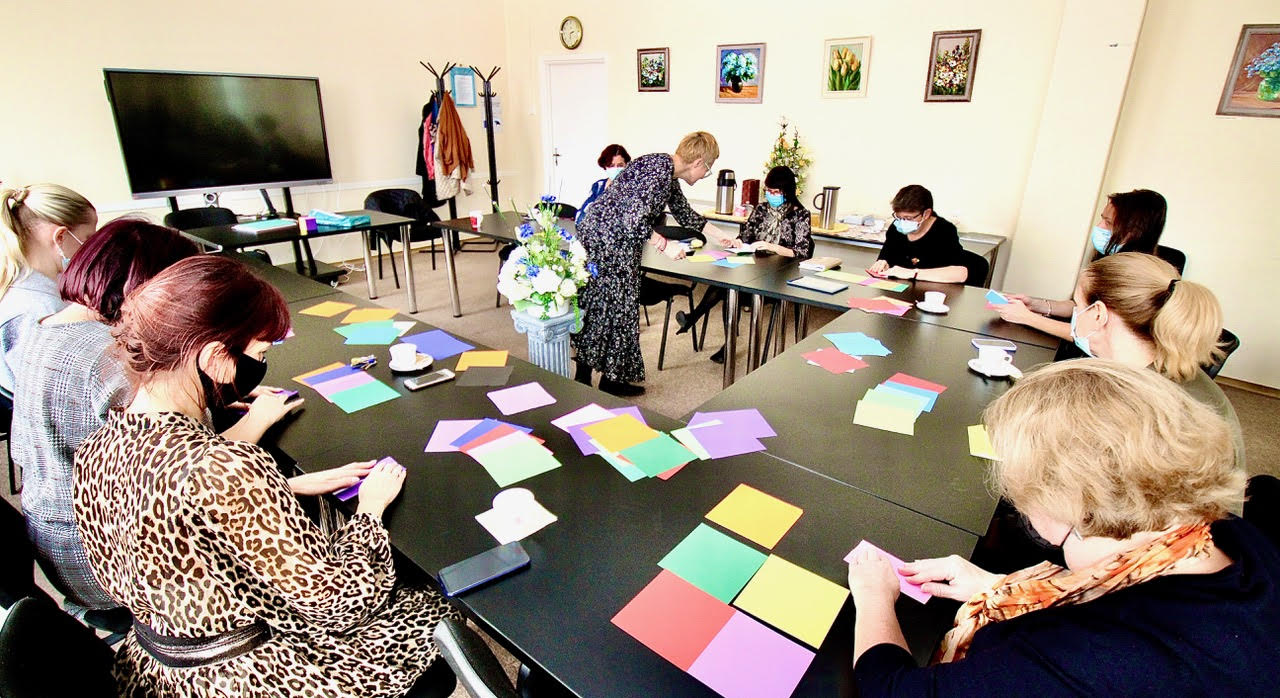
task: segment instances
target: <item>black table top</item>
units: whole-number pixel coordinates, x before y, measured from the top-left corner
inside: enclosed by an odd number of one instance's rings
[[[667,482],[652,478],[631,484],[598,457],[582,457],[569,436],[548,422],[591,401],[612,408],[626,402],[511,357],[515,369],[508,386],[537,379],[557,400],[555,404],[503,418],[486,396],[490,387],[460,387],[451,382],[409,393],[387,369],[387,347],[347,346],[333,329],[342,317],[316,318],[296,312],[321,300],[343,300],[368,308],[368,302],[337,293],[291,303],[296,336],[270,351],[267,383],[299,389],[291,377],[352,356],[374,353],[380,361],[371,373],[403,394],[397,399],[348,415],[304,387],[305,409],[271,431],[267,438],[310,471],[390,455],[409,468],[404,492],[386,513],[385,522],[395,548],[428,573],[496,545],[473,516],[488,509],[499,488],[480,465],[461,453],[427,454],[421,452],[438,420],[493,417],[532,427],[564,466],[522,482],[560,520],[523,541],[532,558],[532,568],[458,599],[469,614],[523,660],[540,666],[581,696],[616,695],[620,685],[631,695],[713,695],[707,688],[612,625],[609,620],[658,573],[657,562],[696,526],[717,502],[743,481],[806,510],[773,552],[843,586],[848,571],[841,558],[863,537],[905,558],[973,553],[977,536],[763,453],[691,464]],[[852,603],[847,602],[796,695],[851,695]],[[956,604],[936,599],[924,606],[903,597],[897,608],[914,655],[923,661],[950,624]],[[767,440],[770,450],[782,450],[785,442],[812,439],[807,427],[793,427],[794,420],[769,416],[780,436]],[[676,420],[645,411],[650,425],[666,431],[680,426]],[[454,367],[457,358],[440,360],[435,367]],[[409,333],[433,329],[420,322]]]
[[[749,374],[698,408],[702,411],[757,407],[778,431],[792,436],[769,445],[769,454],[978,535],[985,532],[997,502],[984,484],[988,461],[969,455],[967,426],[980,423],[981,410],[1009,387],[1009,381],[986,378],[969,370],[966,362],[977,355],[971,344],[974,334],[927,323],[906,322],[890,316],[864,314],[860,311],[847,313]],[[947,386],[931,412],[925,412],[916,420],[914,437],[853,424],[856,403],[866,391],[900,372]],[[894,353],[886,357],[865,357],[870,365],[851,374],[833,375],[806,362],[800,354],[833,345],[822,334],[860,331],[879,340]],[[1022,344],[1013,357],[1023,371],[1052,360],[1051,349]]]
[[[289,242],[305,239],[363,231],[388,226],[398,226],[413,222],[412,219],[376,211],[360,210],[338,212],[344,215],[370,215],[371,223],[349,227],[318,226],[318,230],[304,233],[294,226],[259,232],[241,232],[228,225],[203,227],[182,231],[183,235],[198,242],[228,251],[274,243]]]
[[[292,265],[287,269],[267,264],[252,254],[234,253],[229,255],[248,266],[259,276],[279,289],[287,302],[306,300],[336,293],[333,287],[316,281],[292,271]]]

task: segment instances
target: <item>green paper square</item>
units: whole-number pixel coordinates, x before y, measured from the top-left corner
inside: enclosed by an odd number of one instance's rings
[[[335,328],[335,332],[347,338],[345,344],[352,345],[388,345],[398,339],[401,333],[399,329],[395,327],[393,321],[371,321],[346,325]]]
[[[375,380],[356,387],[333,394],[328,399],[347,413],[350,413],[400,397],[399,393],[394,389],[381,382]]]
[[[471,454],[486,470],[496,482],[499,487],[506,487],[517,482],[560,467],[561,464],[550,451],[533,439],[519,441],[508,447],[496,450],[483,450]]]
[[[930,400],[924,397],[905,393],[881,386],[877,386],[865,392],[863,400],[869,400],[895,408],[913,411],[917,416],[924,411]]]
[[[602,450],[596,452],[603,457],[608,463],[631,482],[635,482],[641,479],[648,477],[642,470],[633,464],[620,460],[617,454]]]
[[[714,597],[729,604],[763,564],[768,556],[704,524],[700,525],[659,562],[659,566],[668,570]]]
[[[622,450],[621,455],[633,463],[648,476],[655,476],[692,461],[696,456],[676,440],[665,433],[660,433],[654,438]]]

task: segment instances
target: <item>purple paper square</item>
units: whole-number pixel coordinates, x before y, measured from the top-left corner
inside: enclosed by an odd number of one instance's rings
[[[765,438],[777,436],[776,432],[768,423],[757,408],[709,412],[701,412],[695,413],[689,423],[690,427],[710,421],[719,420],[723,425],[732,427],[746,435],[758,438]]]
[[[301,382],[312,387],[324,382],[352,374],[359,370],[349,366],[342,366],[319,374],[302,379]]]
[[[507,425],[517,430],[527,433],[531,433],[534,429],[527,427],[513,424],[490,418],[485,418],[460,436],[453,440],[450,444],[455,450],[460,447],[496,428],[502,425]]]
[[[370,375],[362,371],[356,371],[355,373],[314,385],[313,388],[319,393],[327,399],[334,394],[372,382],[377,380]]]
[[[720,458],[766,450],[764,444],[754,437],[745,434],[731,425],[721,425],[692,428],[690,432],[698,442],[707,452],[710,458]]]
[[[347,501],[357,495],[365,479],[361,477],[361,480],[354,485],[334,493],[334,496],[341,501]],[[379,460],[375,465],[381,465],[384,463],[389,463],[399,465],[397,461],[392,457],[388,456]]]
[[[726,698],[784,698],[791,695],[815,657],[814,652],[795,643],[741,612],[736,612],[729,620],[688,670],[691,675]]]

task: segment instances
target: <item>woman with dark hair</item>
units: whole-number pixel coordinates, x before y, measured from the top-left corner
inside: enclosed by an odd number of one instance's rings
[[[956,226],[944,218],[935,214],[932,193],[922,185],[909,185],[899,190],[891,202],[894,215],[893,230],[887,231],[886,240],[876,261],[867,270],[872,276],[951,283],[964,283],[968,277],[968,269],[964,264],[964,251],[960,243]]]
[[[404,468],[390,463],[356,466],[365,473],[356,513],[329,538],[310,521],[272,457],[259,446],[218,436],[203,422],[207,405],[226,405],[249,393],[266,372],[265,353],[290,327],[290,314],[280,293],[233,259],[204,255],[179,261],[127,297],[115,335],[134,396],[125,409],[111,412],[107,424],[88,438],[75,456],[74,511],[92,569],[108,593],[131,610],[135,624],[116,656],[116,678],[121,696],[322,695],[365,696],[402,695],[439,655],[430,637],[439,619],[456,613],[434,592],[397,586],[390,545],[380,517],[403,486]]]
[[[1163,196],[1153,190],[1139,189],[1133,191],[1108,195],[1108,202],[1101,213],[1099,224],[1092,228],[1090,238],[1093,253],[1090,261],[1120,252],[1136,252],[1155,256],[1166,219],[1167,203]],[[1069,320],[1075,307],[1073,299],[1053,300],[1028,296],[1023,294],[1006,294],[1010,302],[996,308],[1005,321],[1029,326],[1068,342],[1072,340]]]
[[[598,158],[597,163],[604,171],[606,176],[593,184],[590,194],[579,209],[575,219],[575,224],[581,222],[589,205],[593,203],[631,161],[631,157],[625,148],[617,143],[605,147]]]
[[[728,239],[722,243],[725,248],[732,249],[751,244],[756,251],[804,260],[812,257],[813,251],[810,213],[798,199],[796,193],[796,178],[794,172],[786,166],[776,166],[768,172],[764,181],[765,205],[756,206],[740,233],[740,237]],[[678,334],[685,332],[724,299],[723,288],[713,286],[708,288],[696,308],[687,315],[682,311],[677,312]],[[710,357],[713,362],[722,363],[724,359],[724,347]]]

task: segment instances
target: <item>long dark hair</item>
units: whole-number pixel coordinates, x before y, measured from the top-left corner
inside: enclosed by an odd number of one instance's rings
[[[108,223],[86,240],[73,257],[59,280],[59,291],[63,300],[83,305],[97,312],[105,324],[114,324],[119,320],[121,307],[128,294],[177,261],[200,254],[198,247],[175,230],[134,218],[122,218]]]
[[[795,174],[788,166],[775,166],[767,174],[764,181],[764,187],[778,189],[783,193],[784,201],[802,209],[806,209],[797,197],[797,182]]]
[[[1108,255],[1120,251],[1155,254],[1166,221],[1167,205],[1165,198],[1157,192],[1146,189],[1139,189],[1127,192],[1110,194],[1108,198],[1115,211],[1112,233],[1107,248]]]

